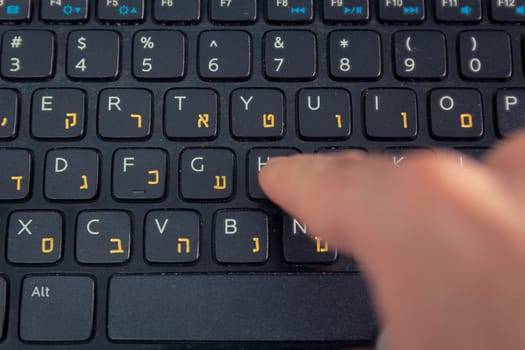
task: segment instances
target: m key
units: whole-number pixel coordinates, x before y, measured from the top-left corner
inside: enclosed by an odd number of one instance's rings
[[[0,164],[2,167],[2,171],[0,171],[0,200],[19,200],[24,199],[28,196],[30,191],[32,164],[31,154],[28,151],[19,149],[0,149]]]

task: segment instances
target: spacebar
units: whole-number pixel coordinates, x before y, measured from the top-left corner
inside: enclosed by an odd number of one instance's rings
[[[116,275],[110,280],[108,307],[108,335],[112,340],[123,341],[290,341],[365,341],[374,339],[375,321],[363,281],[357,275],[339,274],[316,274],[298,275],[276,274],[178,274],[174,275]]]

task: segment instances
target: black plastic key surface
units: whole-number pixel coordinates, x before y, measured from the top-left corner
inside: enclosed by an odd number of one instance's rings
[[[31,12],[32,0],[4,0],[0,5],[0,22],[17,22],[29,20],[31,16]]]
[[[99,20],[111,22],[127,22],[125,23],[142,21],[144,18],[145,4],[145,0],[110,0],[112,1],[104,0],[98,0],[97,8],[98,10],[97,16]]]
[[[34,276],[25,278],[22,285],[20,316],[20,338],[25,341],[46,342],[60,342],[85,341],[90,338],[93,330],[93,323],[95,307],[95,283],[93,279],[86,276],[51,275],[49,276]]]
[[[257,17],[257,0],[210,0],[209,7],[210,5],[210,16],[211,20],[219,22],[254,22]]]
[[[482,20],[482,0],[443,0],[439,1],[435,1],[435,8],[437,20],[445,22],[476,22]]]
[[[491,0],[491,13],[492,17],[495,21],[502,22],[525,22],[525,0]]]
[[[312,274],[300,275],[278,274],[235,274],[221,275],[179,274],[181,275],[115,276],[110,280],[108,307],[108,335],[111,340],[170,341],[368,341],[374,337],[376,324],[367,295],[365,284],[359,276],[347,274]]]
[[[525,89],[502,89],[497,92],[496,99],[496,119],[498,131],[501,136],[507,136],[521,128],[525,127]]]
[[[328,21],[341,22],[360,22],[369,20],[369,0],[323,0],[323,18]]]
[[[5,139],[11,139],[16,137],[17,133],[18,122],[19,114],[19,95],[16,90],[8,89],[0,89],[0,140]]]
[[[2,339],[4,335],[4,331],[5,327],[4,327],[6,319],[7,307],[7,296],[8,288],[6,280],[2,277],[0,277],[0,339]]]
[[[41,0],[41,18],[48,21],[59,22],[74,22],[83,21],[88,18],[88,10],[89,12],[88,0],[63,0],[59,1],[53,0]]]
[[[425,20],[425,0],[379,0],[379,18],[384,21],[401,22],[417,22]]]
[[[0,200],[19,200],[24,199],[29,195],[31,186],[32,158],[30,151],[19,149],[0,149],[0,164],[2,164],[2,171],[0,171]]]
[[[201,0],[187,0],[181,1],[153,0],[153,15],[154,19],[160,22],[195,22],[200,20],[201,4]]]
[[[314,0],[266,0],[267,5],[266,8],[268,21],[280,23],[293,22],[309,22],[313,20],[314,15],[313,4]]]

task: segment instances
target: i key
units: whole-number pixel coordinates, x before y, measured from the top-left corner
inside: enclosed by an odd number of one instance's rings
[[[98,131],[101,137],[108,138],[147,138],[151,132],[152,108],[151,104],[152,98],[151,94],[148,90],[142,89],[105,89],[99,94],[98,115]]]
[[[29,20],[31,16],[31,0],[5,0],[0,2],[0,22],[17,22]]]
[[[41,18],[48,21],[71,22],[85,21],[88,16],[88,0],[65,0],[61,1],[53,0],[41,0]]]
[[[251,74],[252,48],[251,35],[244,31],[205,31],[199,37],[199,50],[198,54],[199,72],[201,76],[206,79],[248,79]]]
[[[257,15],[257,0],[210,0],[210,17],[212,21],[223,22],[255,22]]]
[[[401,31],[396,33],[394,38],[396,74],[401,78],[410,79],[444,79],[447,73],[445,36],[440,32],[436,31]]]
[[[162,197],[165,193],[166,180],[167,156],[164,151],[157,149],[122,149],[116,151],[113,160],[113,174],[112,179],[114,196],[119,199],[157,199]]]
[[[144,18],[144,0],[98,0],[98,19],[110,22],[133,22],[142,21]]]
[[[61,257],[62,249],[63,219],[60,213],[55,211],[18,211],[10,214],[7,232],[7,258],[10,263],[35,263],[40,264],[57,262]]]
[[[153,9],[153,15],[154,19],[160,22],[165,22],[169,23],[174,22],[197,22],[200,20],[201,6],[201,0],[170,1],[162,0],[154,0]]]
[[[2,42],[1,67],[2,76],[6,78],[31,79],[44,79],[49,78],[53,75],[55,58],[55,37],[53,33],[49,31],[24,30],[22,31],[8,31],[4,33]]]
[[[461,33],[459,37],[459,49],[461,73],[464,77],[471,79],[486,79],[490,80],[499,79],[509,79],[512,75],[512,57],[510,37],[508,33],[501,31],[467,31]]]
[[[28,151],[20,149],[0,149],[0,164],[2,164],[2,170],[0,173],[0,200],[19,200],[24,199],[29,195],[31,182],[32,160],[31,154]]]
[[[72,89],[42,89],[35,91],[33,97],[31,119],[31,129],[33,137],[42,138],[58,138],[62,139],[75,138],[83,136],[84,132],[85,94],[82,90]]]
[[[383,139],[387,138],[402,139],[412,139],[416,137],[418,132],[418,115],[416,94],[412,90],[406,89],[370,89],[365,94],[365,125],[367,135],[372,138]]]
[[[19,114],[19,96],[17,91],[9,89],[0,89],[0,139],[11,139],[16,137],[17,133],[17,129]]]
[[[417,22],[425,20],[425,0],[379,0],[379,18],[384,21],[403,22]]]
[[[231,98],[232,133],[235,137],[242,138],[277,139],[284,136],[285,123],[284,118],[284,95],[280,90],[270,89],[238,89],[233,92]]]

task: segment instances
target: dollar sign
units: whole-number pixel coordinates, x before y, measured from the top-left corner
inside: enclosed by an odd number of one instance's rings
[[[77,41],[78,44],[77,47],[79,50],[82,50],[86,49],[87,46],[86,42],[86,38],[84,37],[80,37]]]

